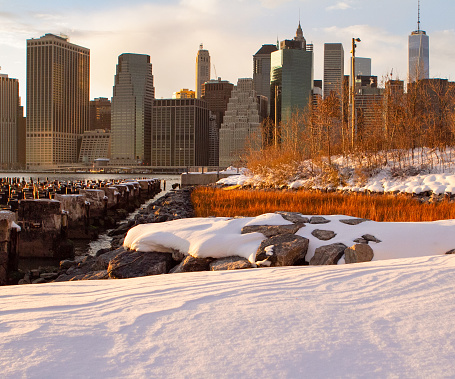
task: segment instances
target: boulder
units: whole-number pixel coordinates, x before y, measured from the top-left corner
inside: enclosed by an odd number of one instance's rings
[[[378,239],[374,236],[370,234],[365,234],[361,236],[363,237],[362,238],[366,240],[367,241],[378,243],[382,242],[382,241]]]
[[[139,277],[153,275],[157,275],[167,273],[172,266],[172,254],[168,253],[154,252],[140,252],[127,250],[119,254],[109,262],[108,271],[109,277],[117,279]]]
[[[135,223],[134,220],[131,220],[126,223],[121,225],[117,228],[107,233],[107,235],[111,237],[125,234],[133,227]]]
[[[366,221],[370,221],[369,220],[360,218],[354,218],[350,219],[344,219],[338,220],[341,222],[348,225],[357,225]]]
[[[312,216],[309,223],[312,224],[323,224],[328,223],[331,221],[321,216]]]
[[[93,271],[86,274],[83,274],[72,277],[69,281],[90,280],[96,280],[107,279],[109,278],[107,270],[103,270],[101,271]]]
[[[316,229],[311,232],[312,235],[320,240],[322,240],[326,241],[331,239],[335,237],[336,235],[336,233],[332,231],[328,230],[327,230]]]
[[[292,222],[296,224],[300,224],[309,223],[310,221],[308,218],[303,216],[299,213],[295,212],[291,212],[277,211],[276,214],[280,214],[285,220]]]
[[[191,256],[186,256],[186,258],[178,265],[173,268],[170,272],[171,273],[196,272],[195,271],[210,271],[210,264],[215,259],[211,258],[195,258]]]
[[[114,250],[110,250],[96,257],[91,267],[91,271],[98,271],[107,269],[111,260],[121,253],[125,252],[126,250],[123,246],[119,248]]]
[[[262,266],[289,266],[293,265],[298,261],[305,258],[308,249],[309,241],[308,239],[297,235],[288,234],[284,235],[274,236],[263,241],[257,251],[256,256],[256,263]]]
[[[452,249],[448,251],[444,254],[452,255],[450,254],[455,254],[455,249]]]
[[[351,263],[368,262],[372,260],[374,256],[373,249],[369,245],[365,244],[356,244],[344,250],[345,257],[345,263]]]
[[[246,226],[241,229],[241,234],[246,234],[256,232],[261,233],[267,237],[272,237],[278,235],[291,234],[295,234],[299,230],[301,226],[296,224],[289,225],[256,225]]]
[[[357,238],[353,240],[353,242],[361,244],[368,244],[369,241],[363,238]]]
[[[233,257],[228,257],[220,259],[216,259],[215,261],[211,262],[209,266],[211,271],[227,270],[246,269],[252,267],[251,263],[246,259],[242,257],[236,256],[231,256]]]
[[[328,245],[317,247],[314,255],[310,261],[310,265],[332,265],[336,264],[343,255],[345,250],[347,246],[341,243],[336,243]]]

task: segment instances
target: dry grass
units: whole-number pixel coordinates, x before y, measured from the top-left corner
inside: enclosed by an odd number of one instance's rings
[[[423,204],[417,199],[401,196],[376,195],[372,196],[364,195],[347,195],[332,193],[323,193],[307,192],[248,190],[239,189],[227,191],[222,189],[201,187],[192,192],[192,200],[195,210],[196,216],[200,217],[217,216],[231,217],[238,216],[255,216],[266,213],[278,211],[290,211],[310,215],[329,215],[340,214],[370,219],[376,221],[401,222],[409,222],[432,221],[446,219],[455,219],[455,204],[447,202],[442,202],[435,204]]]

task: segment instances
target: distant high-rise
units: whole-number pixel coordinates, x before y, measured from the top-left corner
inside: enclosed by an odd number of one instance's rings
[[[206,82],[210,80],[210,56],[208,50],[203,50],[203,44],[201,44],[198,51],[196,59],[196,98],[199,99],[202,97],[202,85]]]
[[[342,94],[342,86],[344,74],[344,51],[342,43],[324,43],[324,60],[323,89],[324,97],[328,97],[332,92],[337,96],[341,98]]]
[[[355,75],[358,76],[371,76],[371,58],[357,57],[355,57]]]
[[[206,102],[201,100],[192,98],[193,99],[158,99],[154,101],[152,117],[151,150],[151,160],[152,166],[178,167],[201,166],[207,166],[209,154],[209,111]]]
[[[68,37],[48,34],[40,38],[27,40],[27,164],[29,168],[36,167],[54,167],[60,164],[77,163],[77,143],[79,135],[89,128],[90,50],[86,48],[70,43]]]
[[[19,151],[24,150],[25,146],[20,146],[19,141],[21,123],[23,119],[23,111],[20,105],[19,88],[19,83],[18,79],[8,78],[8,75],[0,74],[0,168],[5,169],[19,168]]]
[[[429,78],[429,37],[426,32],[420,29],[420,0],[418,6],[418,15],[417,30],[412,32],[408,39],[409,54],[408,79],[410,83],[414,82],[417,80]]]
[[[307,50],[306,42],[299,22],[296,37],[292,40],[281,41],[279,50],[271,53],[271,101],[270,108],[271,118],[275,121],[275,107],[277,115],[276,120],[280,123],[281,121],[286,122],[291,118],[292,113],[299,110],[302,111],[308,106],[311,99],[313,86],[313,51]],[[278,96],[275,103],[275,92]]]
[[[254,88],[257,94],[266,97],[270,102],[270,81],[271,59],[271,53],[278,50],[276,45],[270,44],[265,44],[259,49],[253,57],[253,82]]]
[[[111,128],[111,101],[106,98],[101,97],[90,101],[90,130],[95,130],[99,129],[110,130]]]
[[[151,116],[154,93],[152,66],[149,55],[137,54],[121,54],[118,59],[112,102],[111,131],[111,163],[115,165],[136,165],[141,164],[150,165],[151,159],[150,141],[151,135]]]
[[[191,98],[195,98],[195,91],[187,89],[181,89],[180,91],[174,92],[172,98],[175,99],[182,99]]]
[[[203,85],[202,92],[202,99],[206,101],[212,116],[212,123],[209,132],[209,166],[219,166],[219,131],[221,127],[228,104],[234,85],[227,81],[219,78],[216,80],[210,80]]]
[[[228,105],[220,131],[220,148],[219,165],[222,167],[227,167],[237,162],[240,155],[243,151],[248,138],[256,134],[255,139],[259,145],[262,138],[260,125],[262,120],[260,112],[260,102],[261,96],[257,96],[253,88],[253,80],[249,78],[239,79],[237,85],[232,91]]]

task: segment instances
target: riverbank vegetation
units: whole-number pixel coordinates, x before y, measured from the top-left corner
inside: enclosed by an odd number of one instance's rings
[[[215,216],[220,217],[253,216],[276,211],[286,211],[297,212],[308,215],[329,215],[340,214],[369,219],[375,221],[398,222],[411,222],[432,221],[446,219],[455,219],[455,204],[444,201],[437,203],[422,203],[416,198],[408,196],[350,194],[332,193],[326,193],[307,191],[251,190],[244,189],[226,190],[218,188],[200,187],[193,191],[192,200],[196,217],[202,217]]]

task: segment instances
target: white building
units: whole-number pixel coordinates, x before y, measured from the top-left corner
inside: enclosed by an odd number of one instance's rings
[[[230,100],[221,125],[220,134],[220,144],[219,163],[220,167],[227,167],[233,164],[239,159],[240,155],[244,150],[247,140],[254,137],[254,141],[261,141],[261,125],[262,119],[260,113],[260,105],[256,92],[253,88],[253,79],[248,78],[246,79],[239,79],[237,84],[232,91]]]

